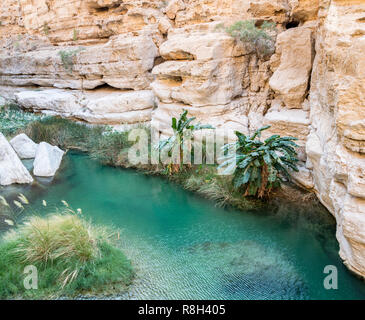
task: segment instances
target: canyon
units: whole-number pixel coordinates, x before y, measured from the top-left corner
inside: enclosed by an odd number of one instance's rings
[[[203,123],[210,123],[220,132],[239,130],[244,133],[251,133],[265,124],[270,126],[265,135],[279,134],[298,137],[300,172],[292,175],[296,183],[315,193],[323,205],[333,214],[337,222],[336,236],[340,246],[340,255],[347,267],[358,275],[365,277],[365,0],[149,0],[4,0],[0,12],[0,96],[14,101],[25,109],[63,116],[95,124],[106,124],[118,126],[146,123],[168,135],[172,115],[176,117],[185,109]],[[260,57],[254,51],[219,28],[221,24],[228,26],[239,20],[254,20],[259,28],[265,20],[277,24],[272,36],[275,40],[275,51],[270,57]]]

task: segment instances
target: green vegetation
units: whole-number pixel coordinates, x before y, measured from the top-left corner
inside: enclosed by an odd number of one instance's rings
[[[272,189],[280,186],[280,182],[284,181],[283,177],[290,181],[290,176],[288,169],[299,171],[296,164],[298,161],[295,147],[299,147],[293,141],[298,139],[291,137],[281,137],[278,135],[273,135],[263,142],[259,140],[262,131],[267,129],[271,126],[265,126],[255,132],[252,136],[248,136],[236,131],[237,141],[224,146],[224,150],[229,153],[226,157],[226,161],[221,164],[221,167],[228,165],[227,172],[236,166],[233,181],[235,188],[240,189],[244,192],[244,195],[257,196],[261,198],[269,193]]]
[[[83,48],[78,48],[78,49],[66,51],[62,50],[58,52],[58,53],[60,57],[64,68],[68,73],[73,73],[74,59],[77,55],[77,54],[83,50]]]
[[[55,117],[50,117],[29,124],[25,131],[25,133],[37,143],[45,141],[53,145],[56,145],[63,149],[73,148],[82,151],[86,151],[90,148],[90,144],[94,139],[98,140],[98,137],[102,135],[104,131],[104,127],[101,126],[91,127],[67,119]]]
[[[82,218],[80,208],[76,212],[69,208],[65,201],[65,209],[60,212],[50,215],[44,218],[33,216],[27,219],[25,223],[12,230],[5,235],[0,243],[0,254],[2,258],[0,262],[0,298],[54,298],[60,296],[73,296],[77,294],[90,293],[95,294],[112,292],[116,289],[120,292],[130,284],[134,275],[130,261],[125,256],[115,245],[120,234],[103,227],[96,227]],[[25,289],[23,281],[25,277],[24,268],[30,265],[36,266],[38,273],[38,289]]]
[[[42,115],[37,115],[33,113],[25,112],[16,105],[11,103],[10,103],[0,107],[0,130],[4,135],[9,136],[15,134],[19,130],[25,128],[29,124],[45,117]]]
[[[257,27],[254,20],[247,20],[245,21],[239,21],[228,27],[224,27],[224,25],[218,25],[218,29],[223,29],[231,36],[245,43],[248,47],[256,52],[259,57],[265,57],[272,54],[275,49],[275,40],[270,34],[275,28],[275,24],[270,22],[264,21],[261,26]]]
[[[167,6],[169,2],[168,0],[164,0],[160,3],[159,8],[161,9],[167,7]]]
[[[170,175],[170,180],[178,182],[186,189],[197,193],[202,196],[215,202],[217,207],[231,207],[243,210],[260,210],[265,204],[261,201],[254,198],[242,197],[242,193],[233,186],[231,176],[217,175],[217,165],[201,165],[185,169],[185,170],[171,176]]]
[[[46,36],[50,35],[49,34],[50,28],[47,22],[46,21],[43,25],[43,31]]]
[[[192,164],[181,166],[174,170],[170,165],[158,164],[149,164],[132,166],[128,160],[128,150],[135,143],[128,141],[128,132],[116,132],[106,126],[92,126],[56,117],[47,117],[47,118],[32,122],[23,131],[36,142],[46,141],[63,149],[74,149],[89,153],[90,157],[105,165],[127,167],[132,167],[148,174],[164,176],[170,180],[180,184],[185,188],[193,191],[213,200],[220,206],[231,206],[242,209],[256,209],[264,204],[254,197],[260,197],[271,194],[275,187],[279,186],[284,177],[288,180],[287,167],[296,170],[296,158],[294,138],[274,136],[262,142],[255,140],[265,128],[250,137],[237,133],[237,158],[228,153],[225,165],[230,164],[232,169],[235,161],[239,166],[233,175],[220,175],[217,171],[217,165],[196,165]],[[160,142],[158,147],[170,151],[172,144],[182,148],[182,142],[185,135],[184,131],[190,130],[192,120],[184,111],[179,120],[171,120],[175,132],[174,137]],[[197,124],[193,128],[200,129],[203,125]],[[154,151],[149,148],[149,156]],[[224,150],[233,148],[232,144]],[[148,134],[150,129],[145,128]],[[203,158],[204,156],[204,143],[203,145]],[[272,161],[268,165],[266,161]]]
[[[186,150],[186,146],[184,143],[184,139],[191,139],[192,134],[196,131],[204,129],[215,129],[210,125],[203,125],[199,123],[193,125],[192,122],[197,118],[193,117],[187,118],[188,111],[184,110],[180,115],[179,120],[173,117],[171,127],[173,131],[173,135],[167,139],[160,141],[158,148],[160,152],[167,150],[168,156],[173,158],[170,160],[175,161],[175,165],[169,166],[175,172],[181,169],[183,162],[183,152],[190,152],[190,150]]]
[[[92,158],[99,161],[103,164],[107,165],[118,166],[122,165],[123,161],[126,162],[128,149],[132,144],[128,139],[128,132],[114,132],[110,127],[104,126],[92,126],[57,117],[51,117],[30,123],[24,132],[37,143],[45,141],[53,145],[57,145],[62,149],[74,149],[89,153]]]
[[[77,29],[73,29],[73,41],[77,41],[78,39],[78,30]]]
[[[11,206],[8,202],[3,196],[0,196],[0,209],[1,215],[4,219],[4,222],[10,226],[13,226],[17,224],[19,218],[25,209],[25,205],[29,207],[29,202],[27,198],[21,193],[20,193],[15,200],[13,200]]]
[[[91,126],[65,119],[52,117],[30,123],[24,132],[36,142],[45,141],[53,145],[57,145],[63,149],[74,149],[86,152],[94,159],[105,165],[125,167],[131,167],[128,158],[128,150],[134,143],[128,141],[128,136],[129,132],[113,132],[109,127],[101,126]],[[133,168],[140,170],[147,174],[164,176],[170,180],[180,184],[186,189],[196,192],[207,198],[214,200],[218,206],[232,206],[243,209],[254,209],[258,208],[263,204],[255,199],[245,198],[238,191],[233,188],[231,183],[232,177],[228,176],[220,176],[217,172],[217,165],[193,165],[185,166],[178,170],[172,175],[169,166],[148,164],[149,165],[139,165]]]

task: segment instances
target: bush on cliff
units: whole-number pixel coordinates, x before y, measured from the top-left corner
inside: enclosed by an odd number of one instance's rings
[[[218,29],[224,29],[229,35],[245,43],[250,49],[255,51],[259,57],[265,57],[272,54],[275,49],[275,40],[270,33],[275,29],[275,24],[267,21],[264,21],[261,26],[256,26],[255,20],[249,20],[245,21],[239,21],[226,28],[222,25],[218,25]]]

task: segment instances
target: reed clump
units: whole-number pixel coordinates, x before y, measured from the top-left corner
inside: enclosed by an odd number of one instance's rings
[[[36,216],[31,216],[22,223],[4,235],[0,245],[0,254],[2,258],[0,262],[0,298],[53,298],[61,296],[73,296],[77,294],[88,293],[97,294],[113,288],[118,288],[118,292],[122,291],[131,283],[134,273],[130,262],[121,250],[116,246],[119,233],[104,227],[96,226],[87,221],[82,217],[81,210],[75,212],[67,206],[64,210],[44,217]],[[25,266],[36,266],[38,273],[38,280],[37,289],[29,290],[25,289],[23,283]]]

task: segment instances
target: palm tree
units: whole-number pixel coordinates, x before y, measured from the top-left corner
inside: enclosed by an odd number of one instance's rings
[[[270,193],[272,189],[280,186],[281,182],[285,181],[285,178],[290,181],[290,175],[288,170],[298,171],[297,164],[297,154],[295,148],[299,146],[294,142],[298,138],[290,137],[281,137],[278,135],[273,135],[263,142],[255,138],[260,138],[262,131],[271,127],[267,126],[258,129],[252,136],[247,136],[237,131],[235,133],[237,137],[237,141],[233,143],[227,144],[222,148],[227,155],[224,158],[225,160],[219,167],[229,166],[225,169],[225,173],[230,172],[235,168],[233,181],[235,188],[240,189],[244,192],[244,196],[257,196],[260,198]]]

